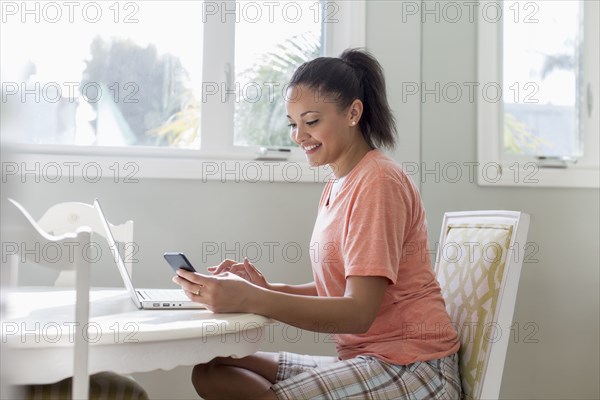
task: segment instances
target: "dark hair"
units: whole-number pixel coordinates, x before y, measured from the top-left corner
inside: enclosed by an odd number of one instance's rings
[[[303,85],[321,95],[332,96],[340,109],[343,110],[350,106],[355,99],[360,99],[363,104],[363,113],[359,123],[364,139],[371,148],[385,147],[390,148],[395,147],[397,131],[395,121],[387,100],[385,81],[382,66],[367,50],[347,49],[338,58],[328,57],[320,57],[303,64],[296,70],[291,79],[289,86],[298,86]]]

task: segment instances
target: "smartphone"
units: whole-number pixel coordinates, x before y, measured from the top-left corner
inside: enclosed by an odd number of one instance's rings
[[[194,268],[190,262],[184,254],[180,252],[166,252],[163,256],[167,262],[175,272],[180,268],[191,272],[196,272],[195,268]]]

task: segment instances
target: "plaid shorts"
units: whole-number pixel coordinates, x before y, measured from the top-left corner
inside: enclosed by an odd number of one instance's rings
[[[458,358],[456,354],[441,359],[419,362],[408,365],[394,365],[370,356],[360,356],[346,360],[330,357],[301,355],[280,351],[276,383],[271,387],[279,399],[303,400],[310,399],[392,399],[411,400],[424,399],[455,400],[461,398],[461,390],[458,365]]]

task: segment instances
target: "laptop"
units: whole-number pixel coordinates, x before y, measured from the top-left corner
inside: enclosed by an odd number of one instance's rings
[[[99,203],[98,199],[94,199],[94,207],[97,211],[101,222],[105,231],[108,243],[113,253],[117,266],[126,288],[129,293],[132,300],[139,309],[189,309],[196,308],[205,309],[203,305],[192,301],[185,295],[182,289],[135,289],[126,268],[111,230],[109,224]]]

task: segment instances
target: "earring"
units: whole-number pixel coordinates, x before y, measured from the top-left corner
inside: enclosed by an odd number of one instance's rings
[[[354,127],[356,125],[356,121],[353,121],[352,124]]]

